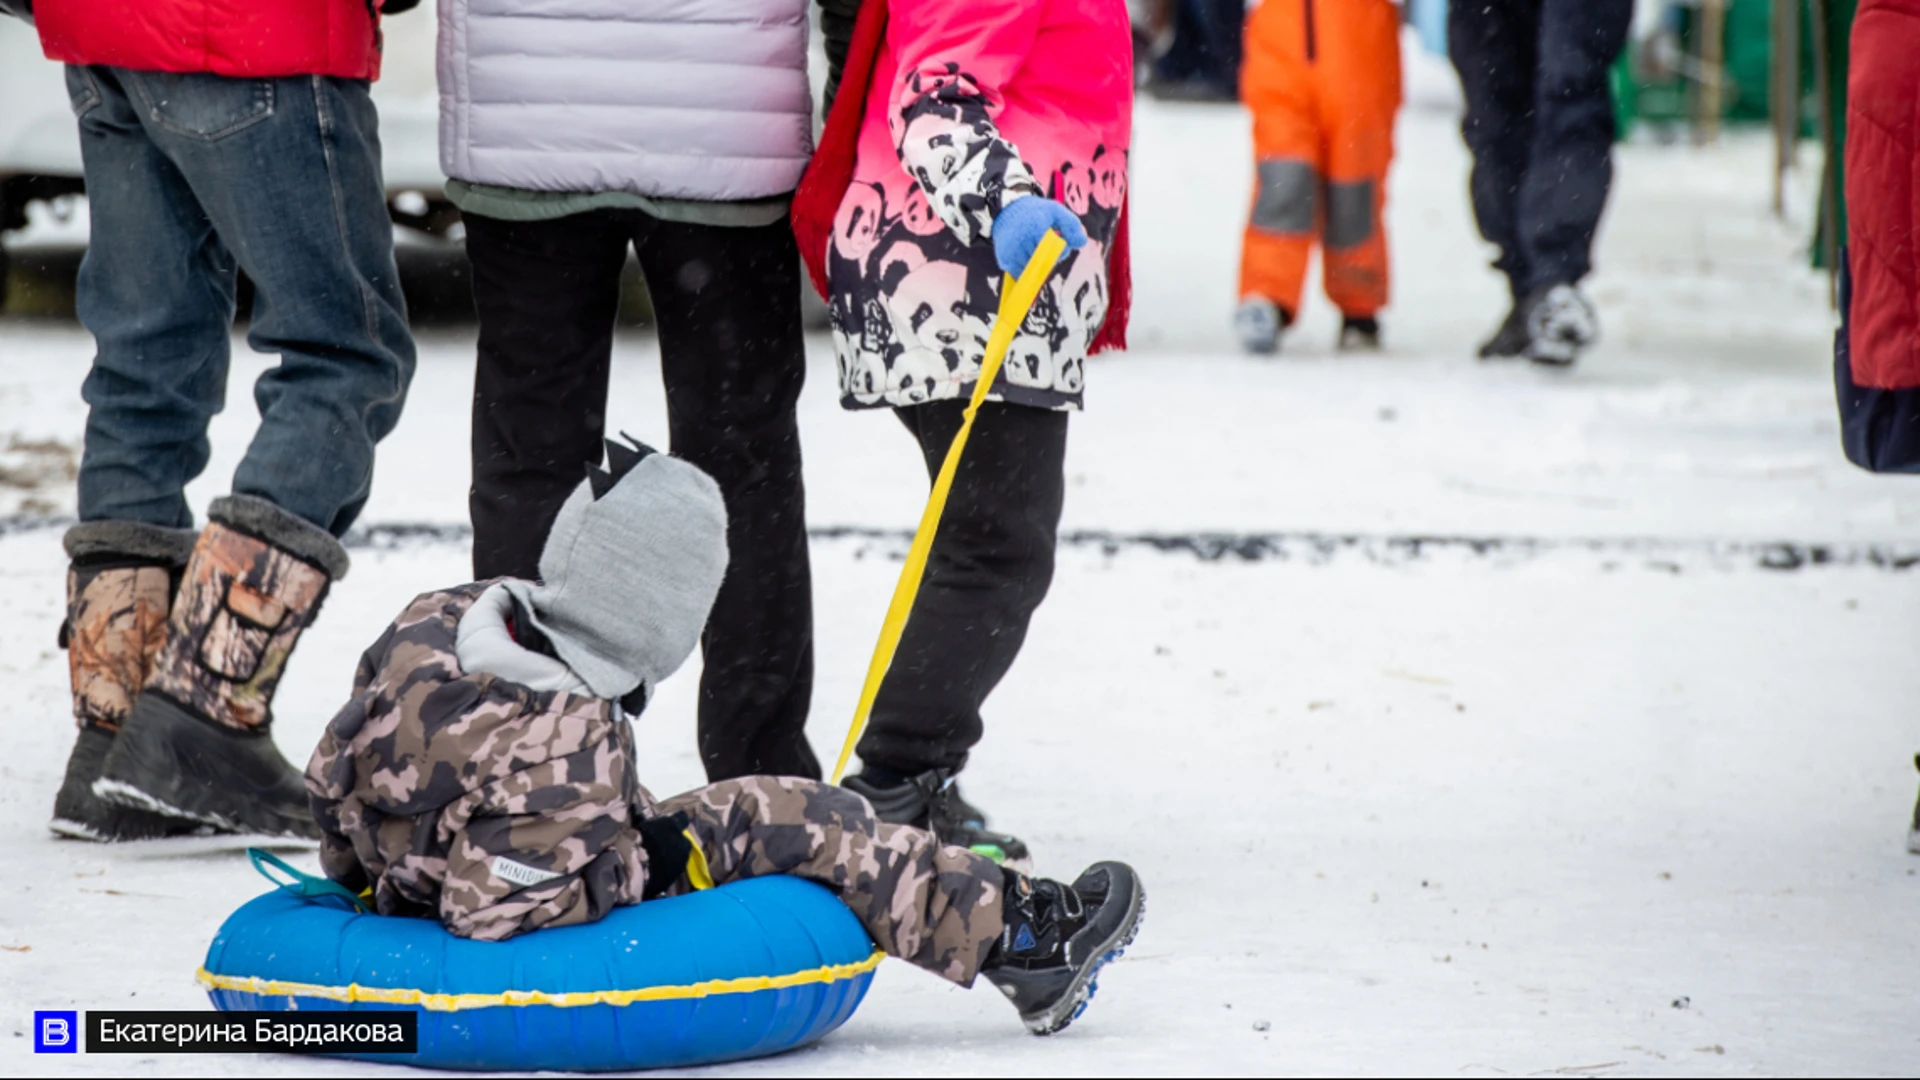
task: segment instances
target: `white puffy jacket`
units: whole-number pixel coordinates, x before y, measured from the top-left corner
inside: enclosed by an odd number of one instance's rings
[[[465,181],[540,191],[624,191],[647,196],[706,200],[742,200],[782,195],[794,190],[811,150],[811,98],[807,74],[808,0],[439,0],[440,163],[448,176]]]

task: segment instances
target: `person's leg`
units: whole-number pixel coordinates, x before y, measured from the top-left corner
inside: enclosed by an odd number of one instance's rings
[[[1247,0],[1196,0],[1192,7],[1201,44],[1203,62],[1202,75],[1208,83],[1230,96],[1239,84],[1242,59],[1242,35],[1247,16]]]
[[[216,500],[183,574],[153,671],[104,762],[94,792],[111,802],[190,819],[230,831],[316,836],[301,778],[268,738],[275,690],[298,640],[349,561],[339,539],[368,497],[374,445],[396,422],[415,363],[394,263],[380,170],[376,120],[365,82],[312,77],[253,79],[114,70],[148,136],[180,173],[215,232],[258,287],[251,343],[282,358],[255,386],[262,423],[234,478],[234,495]]]
[[[754,776],[720,782],[658,803],[654,812],[663,818],[683,813],[714,884],[773,874],[793,874],[836,891],[883,951],[963,986],[970,985],[1001,935],[1004,873],[991,861],[961,848],[941,845],[930,832],[878,822],[866,800],[841,788],[801,778]],[[666,891],[679,895],[690,889],[684,880]]]
[[[1538,31],[1537,65],[1533,93],[1527,104],[1533,113],[1527,171],[1517,199],[1519,238],[1525,254],[1525,293],[1580,281],[1590,271],[1592,244],[1610,187],[1612,145],[1617,131],[1607,72],[1624,45],[1632,17],[1632,0],[1544,0]]]
[[[1482,236],[1501,250],[1495,266],[1507,276],[1514,301],[1524,298],[1530,274],[1519,223],[1520,190],[1526,184],[1536,116],[1534,91],[1542,0],[1491,0],[1483,3],[1454,3],[1448,11],[1448,50],[1459,76],[1467,105],[1461,131],[1474,160],[1469,186],[1475,217]]]
[[[73,710],[79,729],[49,826],[59,835],[97,841],[145,839],[192,831],[196,823],[108,803],[92,787],[164,644],[165,629],[178,579],[196,539],[183,489],[207,464],[207,421],[223,406],[234,298],[235,266],[179,171],[146,134],[139,111],[112,69],[69,67],[67,74],[89,186],[93,234],[78,279],[78,314],[97,342],[96,360],[81,390],[89,408],[78,487],[81,522],[67,531],[67,614],[59,639],[68,652]]]
[[[217,233],[257,287],[249,344],[282,359],[255,384],[261,426],[234,476],[234,494],[259,497],[336,536],[343,534],[367,499],[376,445],[397,422],[416,361],[399,286],[380,164],[377,118],[364,81],[301,76],[266,80],[124,71],[117,73],[145,115],[146,130],[179,170]]]
[[[702,788],[656,804],[656,819],[684,825],[694,848],[686,861],[705,868],[714,886],[759,875],[792,874],[836,891],[882,951],[965,987],[981,974],[1013,1004],[1032,1033],[1045,1035],[1063,1029],[1084,1011],[1100,969],[1132,941],[1143,911],[1144,891],[1137,874],[1122,862],[1098,862],[1069,884],[1008,871],[923,829],[883,823],[865,799],[841,788],[796,778],[748,777]],[[685,869],[660,870],[676,877],[670,884],[647,883],[647,895],[683,895],[695,887]]]
[[[1205,67],[1204,45],[1200,24],[1194,12],[1196,0],[1169,0],[1172,7],[1172,34],[1167,50],[1154,60],[1153,71],[1155,80],[1176,84],[1198,79]]]
[[[814,675],[811,588],[796,406],[805,375],[798,254],[788,223],[746,228],[690,225],[640,218],[636,244],[657,317],[673,452],[707,471],[717,481],[727,504],[730,563],[702,638],[703,665],[699,712],[699,746],[710,780],[762,773],[819,778],[820,766],[804,735]]]
[[[466,247],[480,329],[472,411],[472,486],[469,499],[476,580],[505,576],[537,580],[540,553],[561,505],[585,477],[585,466],[602,458],[612,337],[629,234],[611,212],[591,212],[548,221],[515,222],[468,214]]]
[[[1306,59],[1306,28],[1298,5],[1263,4],[1248,17],[1242,94],[1252,114],[1256,167],[1256,185],[1248,224],[1244,232],[1239,287],[1241,302],[1256,298],[1268,300],[1281,310],[1280,326],[1270,327],[1275,332],[1299,314],[1312,243],[1318,230],[1323,142],[1310,68]],[[1243,336],[1243,345],[1255,351],[1269,351],[1278,344]]]
[[[916,601],[858,749],[864,763],[909,776],[932,770],[958,771],[983,733],[981,706],[1018,656],[1033,614],[1050,588],[1064,491],[1064,461],[1068,423],[1067,413],[990,402],[982,406],[957,473]],[[961,421],[964,403],[950,400],[897,410],[918,441],[931,478],[937,473]]]
[[[76,287],[77,315],[96,342],[96,357],[81,392],[89,407],[78,479],[78,515],[83,522],[125,521],[166,528],[186,528],[194,523],[183,490],[205,468],[209,455],[207,423],[224,405],[234,307],[235,264],[183,174],[145,131],[140,100],[130,97],[117,69],[70,67],[66,75],[78,118],[83,165],[87,176],[93,236],[82,261]]]
[[[1386,186],[1393,153],[1394,124],[1400,100],[1399,10],[1385,0],[1367,0],[1345,5],[1328,5],[1322,36],[1322,60],[1317,72],[1327,124],[1326,210],[1324,216],[1324,272],[1326,293],[1350,323],[1370,324],[1389,299],[1389,262],[1385,220]]]

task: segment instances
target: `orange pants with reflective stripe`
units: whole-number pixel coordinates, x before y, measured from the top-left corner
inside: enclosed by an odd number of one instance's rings
[[[1323,275],[1328,298],[1348,317],[1371,317],[1387,304],[1389,292],[1388,258],[1383,214],[1395,119],[1401,99],[1399,9],[1389,0],[1262,0],[1247,19],[1241,93],[1253,116],[1257,182],[1242,250],[1240,295],[1270,298],[1291,316],[1299,313],[1310,250],[1316,238],[1323,248]]]

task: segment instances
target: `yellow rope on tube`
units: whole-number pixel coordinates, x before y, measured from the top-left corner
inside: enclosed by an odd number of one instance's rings
[[[204,988],[250,993],[261,996],[315,998],[346,1003],[418,1005],[430,1011],[449,1012],[498,1007],[548,1006],[565,1008],[598,1005],[625,1006],[645,1002],[695,999],[718,995],[759,992],[849,979],[875,970],[887,955],[877,948],[864,960],[847,964],[828,965],[782,975],[713,979],[686,985],[653,986],[641,989],[555,992],[532,990],[512,990],[490,993],[443,993],[410,988],[371,987],[354,984],[339,986],[210,973],[204,966],[196,971],[196,981]]]
[[[910,547],[885,618],[847,737],[830,780],[839,784],[867,722],[877,694],[895,654],[919,588],[937,528],[976,415],[998,375],[1008,349],[1045,282],[1065,250],[1067,244],[1056,232],[1048,231],[1017,280],[1010,277],[1003,280],[999,310],[983,356],[981,367],[960,427],[946,455]]]

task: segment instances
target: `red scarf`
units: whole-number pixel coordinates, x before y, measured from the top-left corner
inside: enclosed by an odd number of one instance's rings
[[[836,215],[853,178],[859,138],[876,60],[883,46],[888,16],[887,0],[864,0],[859,12],[839,88],[818,145],[796,191],[792,206],[792,227],[812,283],[823,298],[829,298],[826,260]],[[1108,252],[1109,303],[1105,319],[1090,348],[1091,353],[1124,347],[1131,297],[1127,205],[1124,200]]]

